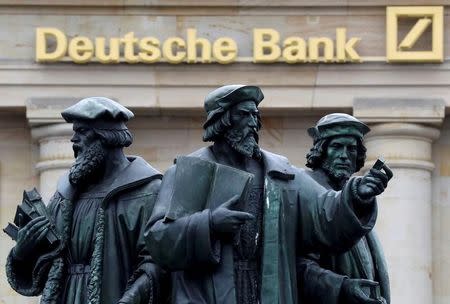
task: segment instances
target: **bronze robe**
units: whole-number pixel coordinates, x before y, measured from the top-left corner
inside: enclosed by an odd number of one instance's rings
[[[299,294],[303,304],[336,304],[341,303],[340,298],[341,287],[344,279],[348,277],[355,279],[369,279],[379,282],[380,286],[380,295],[390,304],[390,295],[389,278],[386,263],[381,245],[376,235],[375,231],[370,231],[367,235],[363,236],[350,250],[333,255],[328,253],[320,254],[311,254],[307,258],[303,257],[299,259],[297,263],[299,278]],[[307,171],[307,174],[327,189],[333,189],[328,182],[328,178],[322,170]]]
[[[145,275],[156,302],[160,291],[159,288],[160,268],[154,264],[145,246],[143,236],[145,224],[151,214],[160,186],[162,175],[141,158],[137,157],[129,157],[130,163],[125,169],[118,173],[115,179],[107,188],[106,194],[97,211],[93,253],[91,258],[86,298],[89,304],[96,304],[117,303],[127,288],[133,284],[141,275]],[[59,183],[57,190],[48,207],[50,213],[55,222],[57,230],[63,240],[59,247],[50,251],[45,248],[38,249],[33,260],[24,262],[17,261],[9,254],[6,267],[8,280],[13,289],[24,296],[37,296],[42,294],[41,303],[48,303],[63,304],[62,299],[69,266],[67,256],[70,239],[73,205],[77,195],[68,180],[68,175],[64,175]],[[149,295],[138,295],[137,302],[141,304],[146,304],[152,300]]]
[[[377,209],[375,203],[358,215],[351,209],[354,201],[350,190],[353,184],[353,179],[342,192],[327,191],[307,175],[304,170],[292,167],[286,158],[262,150],[265,174],[263,217],[263,253],[261,261],[262,276],[260,300],[261,304],[298,304],[297,289],[296,256],[302,250],[324,250],[337,251],[349,248],[372,228],[376,219]],[[172,303],[181,304],[195,303],[200,304],[236,304],[232,243],[211,238],[210,225],[210,208],[172,221],[164,221],[174,180],[175,165],[165,173],[158,199],[145,233],[147,245],[153,258],[159,263],[172,271]],[[190,155],[217,162],[211,148],[204,148]],[[213,209],[223,202],[216,202]]]

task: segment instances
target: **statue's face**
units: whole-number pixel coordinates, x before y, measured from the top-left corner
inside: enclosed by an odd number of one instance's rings
[[[83,187],[96,182],[103,173],[105,165],[107,150],[90,126],[83,122],[75,122],[73,128],[75,132],[71,140],[73,143],[73,148],[76,159],[69,172],[69,180],[74,186]]]
[[[83,122],[79,122],[75,121],[73,125],[74,134],[71,140],[75,158],[81,153],[87,149],[96,139],[96,135],[92,129],[87,123]]]
[[[237,151],[242,154],[249,157],[255,156],[259,157],[260,151],[258,145],[258,118],[259,112],[254,101],[245,101],[236,105],[230,109],[230,116],[232,125],[230,129],[226,131],[225,136],[226,141]]]
[[[231,113],[231,118],[234,128],[238,128],[244,131],[252,131],[257,132],[257,126],[259,110],[257,108],[255,102],[251,101],[245,101],[236,105],[230,109]]]
[[[322,164],[323,169],[329,173],[332,178],[339,179],[348,179],[356,170],[356,163],[358,151],[357,146],[358,144],[356,139],[352,136],[340,136],[331,139],[329,143],[325,154],[325,158]]]

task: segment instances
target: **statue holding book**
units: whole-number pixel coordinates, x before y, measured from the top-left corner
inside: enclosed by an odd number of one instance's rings
[[[172,271],[172,303],[273,303],[298,304],[296,262],[298,252],[341,252],[350,248],[373,228],[377,213],[375,196],[383,192],[392,174],[388,167],[384,167],[385,172],[375,169],[364,176],[350,179],[339,193],[325,189],[310,177],[304,170],[293,167],[286,158],[261,149],[258,144],[258,132],[262,126],[258,107],[263,98],[261,89],[254,86],[230,85],[213,90],[205,99],[206,120],[203,141],[212,141],[213,145],[176,159],[176,163],[164,175],[159,195],[145,233],[145,238],[152,257],[162,266]]]
[[[145,224],[150,215],[159,190],[162,175],[141,158],[126,156],[122,149],[132,143],[132,136],[124,123],[134,116],[132,112],[112,100],[102,97],[93,97],[84,99],[62,112],[63,119],[73,124],[74,134],[71,139],[76,159],[69,172],[60,179],[56,192],[46,208],[36,190],[25,193],[14,222],[5,229],[17,242],[8,256],[6,270],[9,283],[18,293],[27,296],[41,296],[41,303],[88,304],[116,303],[137,304],[160,303],[161,287],[161,270],[152,260],[146,248],[143,236]]]

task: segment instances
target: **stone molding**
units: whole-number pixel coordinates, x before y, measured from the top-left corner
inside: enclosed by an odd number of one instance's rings
[[[31,127],[38,126],[60,124],[65,122],[61,116],[61,112],[66,108],[74,104],[83,98],[65,97],[32,97],[28,98],[25,104],[26,108],[26,116]],[[53,129],[49,129],[48,132],[53,132],[60,133],[60,130]]]
[[[379,155],[375,155],[373,151],[383,154],[391,168],[406,168],[423,170],[431,172],[435,167],[432,161],[431,147],[431,143],[439,137],[440,131],[436,128],[431,127],[418,124],[406,123],[383,123],[385,124],[371,125],[371,131],[366,135],[365,144],[368,150],[368,159],[363,169],[364,171],[369,170]]]
[[[354,103],[354,115],[367,123],[375,123],[402,122],[419,123],[437,125],[441,125],[445,116],[445,103],[444,99],[436,98],[355,98]],[[416,130],[412,130],[414,133]]]
[[[382,123],[384,124],[372,125],[370,126],[371,130],[366,136],[366,140],[367,139],[377,136],[381,136],[387,138],[392,136],[397,137],[415,138],[431,142],[439,138],[440,132],[437,128],[422,125],[413,123]]]
[[[73,162],[73,151],[70,139],[73,134],[72,125],[67,123],[59,123],[36,127],[31,128],[32,139],[39,144],[39,161],[36,165],[36,169],[40,173],[50,170],[64,169],[68,169]]]
[[[33,140],[38,141],[51,137],[51,138],[72,136],[73,133],[72,124],[64,123],[54,123],[56,124],[51,124],[43,126],[35,127],[31,128],[31,133]]]

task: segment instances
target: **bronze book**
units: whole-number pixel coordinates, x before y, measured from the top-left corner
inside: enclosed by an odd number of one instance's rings
[[[54,226],[51,221],[48,214],[45,204],[44,204],[40,195],[35,188],[30,191],[24,191],[22,203],[18,206],[16,212],[14,220],[14,224],[10,223],[2,230],[6,233],[14,240],[17,238],[17,234],[19,229],[23,227],[29,222],[33,219],[40,216],[46,216],[50,221],[51,225],[48,232],[46,236],[47,241],[52,245],[56,243],[59,239]]]
[[[241,201],[246,199],[253,180],[253,174],[228,166],[205,160],[197,157],[183,156],[177,158],[176,163],[175,181],[168,211],[165,216],[165,220],[173,220],[209,208],[214,209],[237,194]]]

